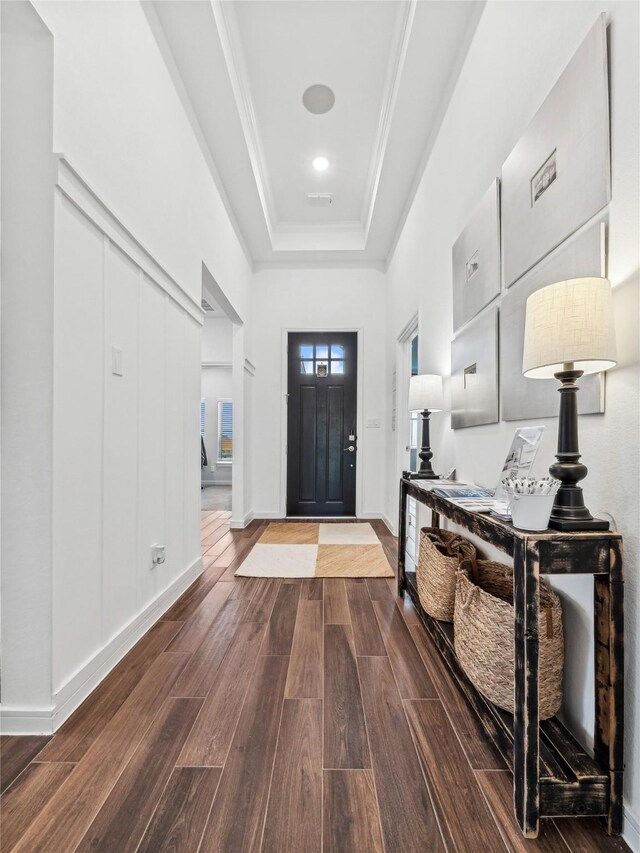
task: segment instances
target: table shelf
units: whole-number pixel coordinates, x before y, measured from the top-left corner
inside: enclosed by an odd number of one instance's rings
[[[400,484],[400,522],[398,564],[398,594],[409,594],[425,627],[484,727],[514,773],[514,810],[519,825],[525,837],[537,837],[540,816],[602,816],[610,834],[619,834],[622,827],[622,715],[623,681],[621,535],[611,531],[559,533],[550,530],[532,533],[516,530],[510,523],[463,509],[431,493],[430,487],[403,477]],[[404,556],[406,501],[408,494],[433,511],[433,526],[439,526],[442,515],[514,558],[515,710],[513,716],[492,704],[471,683],[457,660],[453,642],[453,625],[432,618],[421,606],[414,571],[405,571]],[[543,721],[538,721],[538,608],[530,605],[537,599],[540,574],[583,574],[594,574],[594,594],[596,686],[595,755],[594,759],[556,717]]]

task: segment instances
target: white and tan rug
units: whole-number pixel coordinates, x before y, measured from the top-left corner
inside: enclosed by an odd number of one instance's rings
[[[393,577],[393,572],[373,527],[368,523],[294,523],[280,522],[269,524],[259,540],[236,572],[236,576],[288,578],[329,577],[353,578],[364,577]]]

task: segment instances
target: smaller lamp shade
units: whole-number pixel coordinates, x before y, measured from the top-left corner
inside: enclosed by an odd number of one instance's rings
[[[409,411],[419,411],[428,410],[432,412],[443,410],[443,394],[442,377],[438,375],[424,374],[410,377],[409,396],[409,403],[408,407]]]
[[[569,363],[586,374],[600,372],[616,365],[616,355],[611,286],[607,279],[591,277],[573,279],[554,283],[533,293],[527,300],[523,357],[523,374],[530,378],[551,378]]]

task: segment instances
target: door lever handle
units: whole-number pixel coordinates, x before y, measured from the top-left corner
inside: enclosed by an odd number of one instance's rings
[[[343,451],[355,452],[356,449],[354,445],[350,445],[342,450],[345,450]]]

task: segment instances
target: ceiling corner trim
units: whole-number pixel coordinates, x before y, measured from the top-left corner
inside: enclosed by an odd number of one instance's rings
[[[394,47],[391,52],[379,117],[378,124],[365,195],[362,214],[362,224],[366,236],[368,236],[376,201],[379,184],[401,79],[416,11],[418,0],[409,0],[401,6],[402,11],[399,16],[394,39]]]
[[[236,18],[231,4],[222,0],[210,0],[235,101],[239,116],[269,236],[272,243],[276,219],[274,202],[258,128],[247,68],[242,49]]]

